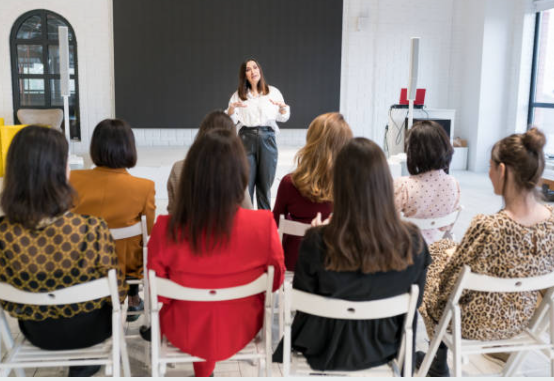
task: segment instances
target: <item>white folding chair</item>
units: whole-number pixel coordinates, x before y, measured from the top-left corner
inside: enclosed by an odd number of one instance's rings
[[[123,339],[123,329],[121,311],[117,286],[116,271],[112,269],[108,272],[108,277],[54,291],[38,293],[22,291],[4,283],[0,283],[0,300],[27,305],[39,305],[43,306],[62,305],[86,302],[109,296],[112,302],[112,338],[92,347],[72,350],[58,350],[54,351],[39,349],[28,342],[22,334],[14,341],[10,331],[4,311],[0,306],[0,341],[4,341],[7,351],[0,364],[0,377],[6,377],[13,369],[18,376],[25,376],[23,368],[35,368],[69,366],[105,365],[106,375],[120,376],[120,363],[123,362],[123,372],[125,376],[130,376],[130,368],[126,345]],[[0,360],[3,356],[0,352]]]
[[[460,212],[463,210],[463,206],[459,206],[455,211],[445,216],[434,218],[422,218],[402,217],[403,220],[415,224],[421,230],[439,229],[453,225],[451,229],[445,231],[442,238],[449,238],[454,240],[454,236],[451,232],[455,223],[459,217]]]
[[[467,265],[463,267],[438,325],[428,351],[418,372],[418,376],[426,375],[441,341],[452,351],[454,360],[454,374],[457,378],[462,376],[462,357],[472,354],[479,354],[505,352],[520,352],[511,355],[509,360],[502,371],[503,376],[513,376],[523,360],[524,351],[536,350],[545,354],[551,363],[551,376],[554,376],[554,273],[541,276],[525,278],[499,278],[473,273]],[[461,314],[459,300],[464,290],[487,292],[500,292],[504,293],[542,290],[548,289],[527,328],[521,333],[510,339],[485,341],[461,339]],[[550,329],[549,343],[540,337],[547,327]],[[450,326],[453,333],[446,332]]]
[[[253,360],[259,363],[259,376],[263,375],[265,368],[265,375],[271,377],[272,352],[271,347],[271,324],[273,316],[272,292],[274,273],[274,266],[269,266],[267,271],[251,283],[234,287],[218,289],[200,289],[184,287],[168,279],[157,277],[153,270],[149,271],[150,290],[152,303],[151,314],[151,340],[152,344],[151,355],[152,377],[159,377],[165,375],[167,364],[181,363],[202,362],[204,359],[186,354],[171,345],[165,338],[161,339],[159,316],[160,303],[156,302],[159,296],[175,300],[189,301],[215,302],[239,299],[259,294],[265,293],[264,312],[264,317],[261,340],[256,339],[240,351],[227,360]]]
[[[285,330],[283,352],[283,358],[284,376],[306,376],[311,374],[318,375],[342,376],[346,375],[359,376],[367,375],[374,376],[380,376],[391,375],[400,376],[399,369],[403,367],[405,376],[412,376],[413,326],[419,289],[417,285],[412,285],[410,292],[389,298],[371,301],[361,302],[330,298],[304,292],[299,290],[293,289],[291,284],[286,284],[285,289]],[[354,372],[338,371],[321,371],[313,370],[302,355],[291,351],[291,339],[292,311],[300,311],[311,315],[334,319],[363,320],[371,320],[392,317],[405,314],[401,343],[397,358],[387,365]],[[384,374],[385,369],[388,374]]]
[[[302,223],[285,219],[285,215],[280,215],[278,231],[279,237],[282,245],[284,234],[300,237],[303,237],[308,229],[311,228],[311,224]],[[291,283],[295,273],[291,271],[285,271],[285,279],[283,285],[279,289],[278,300],[279,338],[283,335],[284,331],[284,292],[285,283]]]
[[[142,249],[143,257],[143,279],[127,279],[126,282],[130,285],[142,285],[144,294],[144,311],[124,311],[126,315],[136,315],[144,313],[145,319],[145,323],[148,327],[150,323],[150,318],[149,313],[150,305],[147,276],[147,251],[148,233],[147,229],[146,216],[142,215],[141,217],[141,221],[131,226],[119,228],[110,229],[113,239],[117,240],[129,238],[137,236],[142,236],[143,245]]]

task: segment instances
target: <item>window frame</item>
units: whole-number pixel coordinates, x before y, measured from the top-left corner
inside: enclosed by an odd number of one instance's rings
[[[535,26],[533,48],[531,82],[529,100],[528,116],[527,120],[528,124],[528,129],[532,128],[534,121],[534,112],[536,108],[554,109],[554,103],[536,102],[536,90],[538,71],[538,57],[540,45],[540,37],[542,13],[546,11],[540,11],[536,12],[535,21]]]
[[[64,23],[68,28],[73,40],[69,42],[69,46],[73,47],[74,67],[74,74],[70,74],[70,81],[73,80],[75,84],[75,102],[74,106],[75,110],[76,122],[74,128],[70,128],[71,139],[81,140],[81,130],[80,126],[81,118],[79,100],[78,61],[77,41],[75,31],[69,22],[62,16],[54,12],[44,9],[36,9],[27,12],[18,17],[14,23],[10,35],[10,46],[13,100],[14,116],[15,123],[20,123],[17,117],[17,111],[20,109],[49,109],[58,108],[63,110],[63,106],[56,105],[52,105],[52,93],[51,80],[60,79],[60,74],[51,74],[49,62],[49,46],[59,46],[59,39],[48,39],[48,15],[55,17]],[[18,56],[17,45],[42,45],[43,74],[25,74],[19,73]],[[44,79],[44,95],[45,101],[43,106],[23,106],[21,102],[19,86],[20,79]],[[22,25],[30,18],[37,15],[41,17],[42,31],[40,38],[28,39],[18,39],[17,34]],[[65,126],[65,117],[61,127]]]

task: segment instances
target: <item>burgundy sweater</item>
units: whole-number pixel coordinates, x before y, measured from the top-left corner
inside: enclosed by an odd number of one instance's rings
[[[327,202],[319,203],[313,202],[301,195],[297,188],[293,184],[290,174],[287,174],[281,181],[279,186],[273,211],[273,215],[278,226],[280,215],[283,214],[286,219],[309,224],[319,211],[322,216],[322,220],[328,217],[332,211],[332,202]],[[282,244],[285,256],[285,266],[288,271],[294,271],[295,266],[298,256],[298,251],[302,238],[292,236],[284,235]]]

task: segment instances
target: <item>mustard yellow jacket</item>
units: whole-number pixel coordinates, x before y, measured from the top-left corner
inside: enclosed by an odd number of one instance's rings
[[[100,217],[106,221],[110,229],[130,226],[140,221],[140,215],[146,215],[149,234],[153,225],[155,216],[155,185],[153,181],[132,176],[124,168],[116,169],[100,167],[88,170],[73,170],[70,175],[70,182],[78,194],[72,212]],[[142,249],[143,243],[141,237],[133,237],[116,241],[116,251],[121,269],[126,276],[138,278],[142,277]]]

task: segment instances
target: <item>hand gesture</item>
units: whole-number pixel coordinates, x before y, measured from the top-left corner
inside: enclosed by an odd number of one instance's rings
[[[283,102],[275,101],[271,99],[269,99],[271,103],[279,107],[279,112],[282,114],[286,113],[286,107],[289,107]]]
[[[321,214],[322,213],[318,212],[315,218],[312,220],[311,225],[313,227],[315,227],[323,225],[328,225],[332,216],[332,214],[326,219],[322,221],[321,218]]]
[[[236,108],[240,108],[247,107],[247,104],[244,103],[240,101],[232,103],[231,103],[228,109],[228,115],[233,115],[234,113]]]

